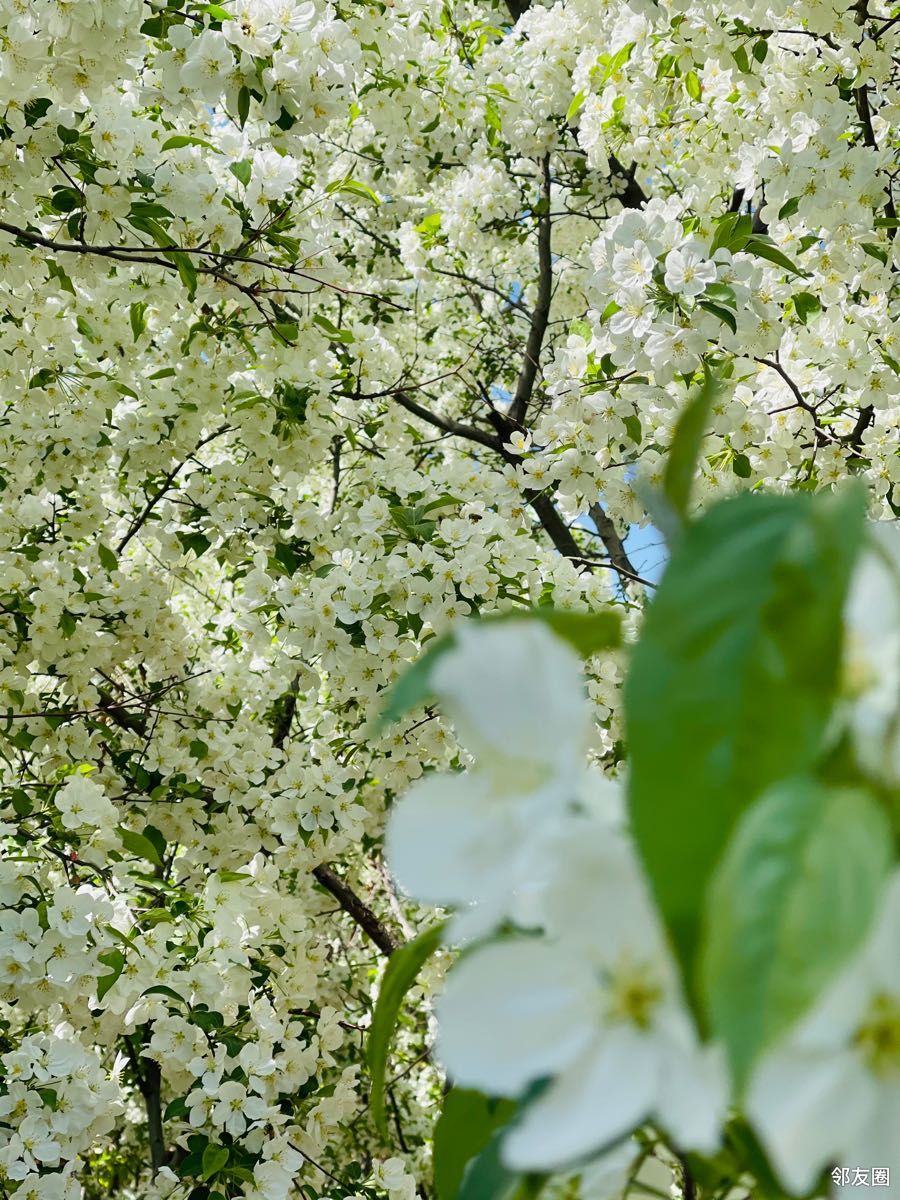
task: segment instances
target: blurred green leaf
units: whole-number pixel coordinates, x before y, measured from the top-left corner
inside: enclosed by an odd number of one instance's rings
[[[861,541],[866,502],[864,491],[852,486],[835,495],[743,495],[716,505],[684,532],[646,615],[625,689],[626,736],[630,755],[629,800],[634,834],[657,899],[687,973],[691,978],[706,885],[742,811],[767,787],[786,776],[806,771],[817,759],[837,686],[842,640],[842,610],[851,571]]]
[[[775,785],[744,813],[711,882],[706,905],[706,937],[702,958],[702,991],[707,1003],[713,1032],[724,1041],[737,1081],[744,1081],[756,1057],[802,1015],[860,943],[872,922],[890,862],[891,832],[887,815],[870,794],[860,788],[830,787],[809,778],[797,777]]]

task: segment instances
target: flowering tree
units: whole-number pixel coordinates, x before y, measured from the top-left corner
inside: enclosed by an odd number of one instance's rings
[[[797,501],[780,532],[838,483],[861,476],[874,520],[894,516],[900,369],[895,337],[898,16],[880,3],[727,4],[512,0],[223,0],[3,0],[0,48],[0,347],[0,714],[4,854],[0,866],[0,1182],[18,1200],[110,1197],[409,1196],[431,1186],[431,1132],[443,1085],[422,1003],[403,1016],[385,1092],[373,1088],[362,1049],[384,963],[431,918],[392,885],[381,857],[385,812],[423,774],[431,795],[419,848],[458,836],[440,802],[471,805],[505,780],[518,797],[517,766],[461,708],[438,712],[417,675],[392,694],[397,723],[376,722],[395,677],[457,619],[542,605],[555,612],[620,612],[630,644],[651,587],[631,558],[628,528],[652,520],[675,544],[694,481],[690,513],[732,493],[765,492],[747,505]],[[715,1059],[685,1015],[668,944],[693,955],[698,898],[746,800],[788,775],[783,758],[749,775],[705,859],[661,873],[645,747],[656,742],[672,777],[688,779],[684,747],[662,712],[649,732],[637,707],[623,732],[624,653],[604,621],[587,640],[587,711],[570,660],[537,638],[542,698],[528,727],[536,763],[550,766],[535,811],[566,813],[587,754],[610,781],[632,761],[633,828],[660,913],[649,903],[622,830],[590,849],[609,860],[609,886],[633,895],[634,944],[656,954],[697,1126],[687,1131],[685,1092],[632,1096],[633,1129],[653,1117],[681,1150],[710,1151],[722,1128]],[[687,610],[769,551],[797,645],[837,659],[855,526],[828,515],[801,571],[774,533],[710,578],[693,561],[665,576],[673,610]],[[461,940],[532,919],[507,907],[529,875],[517,848],[488,889],[449,843],[429,878],[399,877],[423,901],[467,908]],[[536,1075],[533,1061],[508,1074],[498,1041],[495,1074],[448,1050],[450,1072],[483,1090],[481,1132]],[[828,672],[812,678],[822,700],[775,729],[811,770],[837,690]],[[764,1118],[754,1126],[784,1186],[803,1191],[832,1150],[813,1147],[789,1167]],[[555,945],[552,922],[539,945],[576,973],[614,950],[595,927],[575,954]],[[894,676],[852,718],[882,754]],[[515,676],[499,675],[486,723],[516,735]],[[597,1013],[566,1048],[539,1046],[538,1076],[556,1076]],[[466,762],[464,746],[487,759],[462,790],[433,773]],[[435,991],[451,954],[443,949],[416,979],[414,1002]],[[823,621],[802,638],[818,570],[829,579]],[[463,961],[450,991],[479,1004],[479,976]],[[658,1000],[640,989],[610,999],[638,1018]],[[563,1143],[522,1169],[571,1167]],[[850,952],[870,913],[863,907],[834,950]],[[742,762],[770,753],[748,735],[732,752]],[[637,650],[629,689],[655,687]],[[709,804],[734,782],[710,776],[698,796]],[[699,522],[687,543],[729,533]],[[887,605],[878,654],[897,626]],[[891,778],[867,757],[865,780]]]

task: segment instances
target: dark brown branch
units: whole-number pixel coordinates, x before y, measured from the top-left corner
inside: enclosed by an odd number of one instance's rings
[[[819,424],[817,411],[806,399],[796,383],[776,360],[758,357],[757,361],[773,370],[785,381],[795,398],[797,405],[812,416],[817,447],[834,440]]]
[[[865,432],[874,421],[874,407],[866,404],[860,411],[853,429],[842,441],[858,455],[861,449],[863,436]]]
[[[274,747],[281,749],[289,736],[296,712],[300,677],[298,673],[292,681],[289,692],[283,699],[283,707],[280,715],[274,727],[272,735],[272,742]]]
[[[178,264],[171,259],[148,254],[149,246],[89,245],[85,243],[60,242],[0,220],[0,229],[33,246],[39,246],[55,252],[92,255],[130,264],[136,263],[159,266],[171,272],[178,272]],[[159,254],[204,256],[220,263],[235,263],[258,266],[263,269],[310,281],[343,295],[357,295],[379,301],[401,311],[407,311],[406,307],[384,296],[358,289],[346,288],[296,267],[221,251],[214,251],[206,247],[191,247],[174,244],[158,247]],[[233,287],[250,298],[258,306],[258,295],[268,292],[284,294],[291,290],[283,287],[263,288],[257,284],[251,285],[244,284],[218,267],[198,262],[195,267],[196,271],[210,276]],[[307,296],[309,291],[303,290],[300,294]]]
[[[147,1058],[140,1089],[144,1099],[148,1121],[148,1137],[153,1175],[165,1164],[167,1156],[164,1137],[161,1098],[161,1070],[159,1064]]]
[[[124,1040],[136,1082],[144,1102],[147,1115],[148,1137],[152,1173],[154,1177],[165,1164],[168,1156],[166,1151],[163,1126],[161,1094],[161,1070],[159,1064],[152,1059],[139,1057],[131,1036],[126,1036]]]
[[[682,1174],[682,1184],[683,1200],[696,1200],[697,1194],[697,1187],[686,1156],[679,1154],[678,1158]]]
[[[316,879],[337,901],[342,909],[351,917],[386,956],[390,956],[398,947],[399,943],[376,915],[336,873],[326,864],[321,864],[311,872]]]
[[[499,453],[501,449],[498,439],[482,431],[451,419],[441,417],[411,399],[406,393],[395,390],[392,394],[394,400],[409,412],[446,433],[453,434],[485,446]]]
[[[525,496],[538,518],[542,526],[558,551],[565,557],[576,560],[582,557],[580,548],[569,528],[563,520],[549,496],[544,492],[537,493],[526,491]]]
[[[368,905],[326,864],[321,864],[311,871],[314,877],[337,901],[340,906],[360,927],[386,956],[390,955],[400,944]],[[273,731],[273,745],[280,749],[289,735],[296,711],[299,674],[292,682],[290,690],[285,700],[283,711]]]
[[[858,115],[863,133],[864,143],[872,149],[877,150],[878,146],[873,127],[869,99],[868,85],[864,84],[853,91]],[[883,209],[885,217],[891,220],[896,220],[897,212],[889,190],[888,196]],[[893,240],[896,230],[893,226],[888,226],[886,230],[888,238]]]
[[[531,4],[531,0],[505,0],[506,6],[513,21],[515,22],[529,10]]]
[[[131,539],[137,534],[151,514],[156,505],[169,489],[180,471],[197,451],[216,438],[228,431],[229,426],[225,425],[200,440],[190,455],[178,463],[165,477],[162,484],[148,500],[143,509],[118,544],[116,552],[121,553],[127,546]]]
[[[617,197],[625,208],[640,208],[642,204],[646,203],[648,198],[646,194],[635,179],[637,164],[632,164],[631,168],[627,168],[613,156],[609,159],[612,175],[625,181],[625,185]]]
[[[483,290],[490,292],[503,300],[513,309],[530,319],[532,315],[524,304],[519,300],[511,299],[511,290],[505,291],[501,288],[475,277],[459,271],[442,268],[431,265],[428,269],[434,273],[453,278],[457,278]]]
[[[597,501],[589,507],[589,514],[606,549],[612,566],[624,575],[638,579],[639,577],[613,521]]]
[[[550,155],[543,156],[541,164],[541,193],[538,216],[538,291],[536,303],[532,314],[524,361],[509,410],[509,418],[516,427],[523,428],[528,405],[533,393],[549,318],[553,284],[550,210],[551,190]]]

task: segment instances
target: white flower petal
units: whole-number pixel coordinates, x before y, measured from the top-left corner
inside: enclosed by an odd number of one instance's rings
[[[457,646],[437,662],[431,683],[467,748],[478,757],[513,759],[565,767],[567,774],[581,767],[581,752],[587,725],[587,709],[581,665],[573,649],[537,621],[512,621],[500,624],[463,623],[457,631]]]
[[[632,1167],[640,1150],[640,1145],[635,1138],[628,1137],[607,1152],[591,1160],[582,1173],[579,1186],[579,1195],[582,1200],[613,1200],[622,1194]]]
[[[661,1123],[672,1136],[679,1147],[711,1154],[718,1148],[729,1098],[729,1080],[724,1054],[720,1046],[702,1046],[698,1044],[693,1052],[686,1052],[681,1045],[667,1048],[661,1079],[661,1095],[655,1111]]]
[[[857,1136],[848,1147],[845,1158],[846,1165],[858,1165],[889,1168],[894,1186],[900,1177],[900,1090],[894,1080],[888,1080],[877,1086],[877,1093],[873,1098],[872,1110],[868,1119],[862,1123]]]
[[[491,1094],[515,1095],[530,1082],[559,1070],[584,1050],[591,1040],[591,1015],[585,1004],[590,998],[592,977],[579,959],[538,940],[522,939],[488,945],[463,958],[450,973],[446,988],[438,1003],[438,1056],[457,1085],[480,1088]]]
[[[592,1152],[630,1132],[649,1115],[655,1102],[658,1078],[658,1059],[652,1040],[623,1025],[595,1039],[593,1046],[559,1076],[535,1102],[527,1107],[522,1118],[504,1139],[501,1152],[504,1163],[511,1168],[528,1171],[541,1171],[561,1169],[575,1164]]]
[[[784,1185],[790,1190],[802,1193],[810,1189],[821,1171],[828,1163],[840,1160],[854,1132],[866,1118],[872,1107],[873,1089],[863,1069],[850,1051],[825,1057],[803,1053],[789,1048],[775,1051],[765,1057],[751,1079],[745,1107]]]
[[[498,869],[507,860],[515,831],[509,804],[495,802],[489,792],[487,782],[476,772],[469,774],[442,774],[429,776],[415,786],[399,801],[389,818],[386,837],[386,855],[392,871],[402,888],[421,901],[434,904],[465,904],[476,900],[494,890]]]
[[[600,962],[609,963],[618,959],[622,953],[668,963],[663,936],[635,851],[629,839],[602,820],[587,818],[569,820],[559,832],[549,836],[547,859],[556,869],[547,886],[544,900],[548,929],[561,936],[582,938],[595,952],[595,956]],[[671,978],[671,971],[666,968],[666,978]]]

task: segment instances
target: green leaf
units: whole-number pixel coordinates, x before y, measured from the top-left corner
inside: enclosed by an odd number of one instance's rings
[[[190,532],[176,531],[176,536],[181,544],[184,553],[191,551],[199,558],[212,544],[210,539],[205,535],[199,532]]]
[[[219,149],[207,140],[193,135],[174,135],[166,140],[161,147],[161,151],[183,148],[183,147],[196,145],[210,150],[217,154],[223,153]]]
[[[777,784],[744,813],[712,880],[706,904],[706,940],[702,957],[702,987],[714,1031],[727,1047],[736,1079],[744,1081],[757,1056],[803,1014],[861,942],[874,917],[890,861],[891,831],[886,813],[865,790],[828,786],[809,778],[796,778]]]
[[[116,948],[112,948],[98,955],[98,960],[110,968],[110,973],[97,977],[97,999],[101,1001],[120,976],[125,966],[125,958],[121,951]]]
[[[440,945],[445,922],[441,922],[426,930],[410,942],[394,951],[385,970],[366,1045],[366,1058],[372,1082],[370,1105],[374,1122],[383,1136],[387,1136],[385,1116],[385,1077],[388,1054],[404,996],[415,981],[422,966]]]
[[[621,644],[621,622],[619,613],[613,608],[602,609],[595,612],[575,612],[551,608],[539,608],[511,617],[495,617],[487,620],[520,619],[536,619],[548,625],[554,633],[567,642],[583,657],[587,658],[601,651],[617,647]]]
[[[381,201],[377,194],[370,186],[361,181],[351,178],[345,178],[329,184],[325,190],[328,194],[339,193],[348,193],[371,200],[375,205],[380,205]]]
[[[707,883],[743,810],[766,788],[788,775],[806,771],[816,761],[838,683],[842,636],[842,609],[850,575],[862,537],[866,501],[864,491],[851,486],[836,494],[743,495],[711,507],[681,538],[646,615],[625,688],[626,738],[630,753],[629,799],[633,830],[654,891],[684,966],[693,968],[702,906]]]
[[[642,427],[640,419],[637,415],[632,413],[627,415],[623,418],[623,423],[630,440],[637,445],[640,445],[643,435]]]
[[[867,254],[880,262],[885,266],[888,261],[888,254],[885,248],[870,242],[861,242],[861,247]]]
[[[187,1003],[181,995],[173,989],[165,985],[155,985],[143,991],[142,996],[159,995],[163,995],[182,1004]]]
[[[624,45],[612,55],[600,54],[598,63],[591,71],[591,78],[597,90],[601,89],[630,59],[635,43],[631,42]]]
[[[702,86],[699,78],[693,70],[689,70],[684,77],[684,85],[689,97],[695,101],[701,99],[702,90]]]
[[[147,305],[145,301],[139,301],[131,304],[129,310],[129,319],[135,343],[146,329],[146,320],[145,316]]]
[[[731,286],[720,282],[716,282],[708,285],[702,295],[703,299],[710,300],[733,309],[737,308],[737,300],[735,292]]]
[[[800,204],[800,197],[791,197],[781,207],[778,214],[778,220],[786,219],[794,215],[798,212]]]
[[[288,344],[295,344],[298,337],[298,327],[296,323],[290,322],[275,322],[274,329],[281,340]]]
[[[445,1097],[440,1117],[435,1126],[433,1138],[433,1159],[434,1185],[438,1200],[455,1200],[468,1162],[483,1151],[496,1130],[507,1123],[517,1109],[515,1101],[491,1099],[477,1091],[453,1087]]]
[[[431,640],[424,651],[414,663],[401,674],[399,678],[390,688],[377,727],[382,730],[396,721],[407,712],[425,702],[431,695],[431,674],[438,660],[454,646],[455,640],[452,635],[446,635]]]
[[[197,271],[188,254],[180,251],[168,251],[165,256],[175,265],[182,283],[188,293],[188,297],[191,301],[195,296],[198,280]]]
[[[14,789],[12,793],[12,805],[14,810],[18,816],[23,817],[30,815],[34,808],[34,803],[31,797],[22,789]]]
[[[687,515],[691,491],[703,440],[706,433],[713,406],[722,389],[722,379],[709,370],[708,364],[704,363],[704,380],[686,405],[679,417],[666,461],[663,482],[663,492],[671,507],[682,519]]]
[[[778,215],[778,219],[786,219],[794,215],[798,212],[800,204],[800,197],[790,197],[780,209]]]
[[[50,202],[52,208],[55,212],[68,213],[83,207],[84,203],[84,195],[74,188],[62,186],[57,188],[52,195]]]
[[[164,1111],[163,1116],[163,1120],[167,1122],[174,1119],[189,1116],[189,1111],[184,1097],[178,1097],[169,1102]]]
[[[750,236],[752,227],[752,218],[746,214],[734,213],[728,213],[716,222],[715,233],[710,245],[710,258],[714,255],[716,250],[723,248],[735,253],[742,249],[746,244]]]
[[[90,324],[84,317],[79,315],[76,319],[76,327],[79,333],[91,343],[96,343],[98,339],[96,332]]]
[[[732,57],[739,68],[744,73],[749,73],[750,69],[749,60],[746,49],[743,45],[731,51]]]
[[[238,119],[241,130],[243,129],[248,118],[251,96],[249,89],[245,86],[241,86],[238,95]]]
[[[482,624],[503,623],[516,620],[538,620],[545,623],[584,658],[604,650],[618,647],[622,641],[621,618],[613,607],[590,613],[574,612],[544,607],[494,615],[481,619]],[[455,635],[451,633],[431,640],[423,654],[404,672],[388,691],[377,729],[382,730],[405,714],[431,697],[431,674],[438,660],[455,645]]]
[[[207,14],[215,20],[222,21],[230,20],[234,19],[234,15],[221,5],[213,3],[202,4],[197,11],[203,12]]]
[[[802,291],[794,294],[792,298],[795,310],[800,321],[805,325],[807,324],[809,317],[821,311],[822,306],[817,296],[809,292]]]
[[[441,216],[440,212],[434,212],[425,217],[415,228],[417,232],[432,238],[436,236],[439,232],[441,227]]]
[[[210,1143],[205,1148],[202,1156],[201,1179],[207,1180],[218,1174],[226,1165],[229,1159],[229,1152],[228,1148]]]
[[[521,1173],[509,1170],[501,1161],[500,1151],[504,1130],[498,1130],[492,1136],[483,1150],[467,1164],[456,1200],[511,1200],[522,1179]]]
[[[151,863],[156,866],[163,866],[163,859],[155,839],[120,826],[117,830],[121,843],[126,851]]]
[[[142,836],[153,845],[156,851],[160,864],[164,863],[167,847],[166,839],[159,829],[149,824],[143,829]]]
[[[230,163],[229,168],[230,172],[235,176],[242,185],[246,186],[249,184],[252,174],[252,162],[248,160],[241,160]]]
[[[332,341],[348,344],[352,343],[355,339],[353,334],[350,330],[342,329],[336,326],[326,317],[322,314],[316,314],[313,318],[314,323],[326,333]]]
[[[748,240],[744,248],[745,252],[762,258],[798,276],[806,275],[764,235],[753,235]]]
[[[699,307],[709,312],[730,328],[733,333],[737,334],[737,323],[735,315],[732,311],[721,305],[705,300],[699,300]]]
[[[732,462],[732,472],[740,478],[749,478],[752,473],[752,467],[749,458],[743,453],[735,453]]]
[[[515,1105],[515,1110],[507,1124],[494,1132],[483,1150],[465,1166],[462,1183],[457,1195],[457,1200],[514,1200],[536,1200],[547,1178],[543,1175],[512,1172],[503,1164],[500,1152],[503,1138],[510,1128],[518,1122],[527,1110],[544,1093],[549,1080],[541,1079],[534,1082]]]
[[[768,44],[767,40],[763,38],[756,42],[752,49],[752,53],[755,60],[760,63],[764,62],[768,53]]]
[[[401,533],[409,539],[418,542],[429,541],[433,536],[437,527],[437,522],[427,516],[425,509],[415,505],[409,506],[391,505],[389,509],[392,522]]]
[[[579,91],[573,98],[567,110],[565,119],[567,124],[571,123],[582,107],[587,96],[586,91]]]

